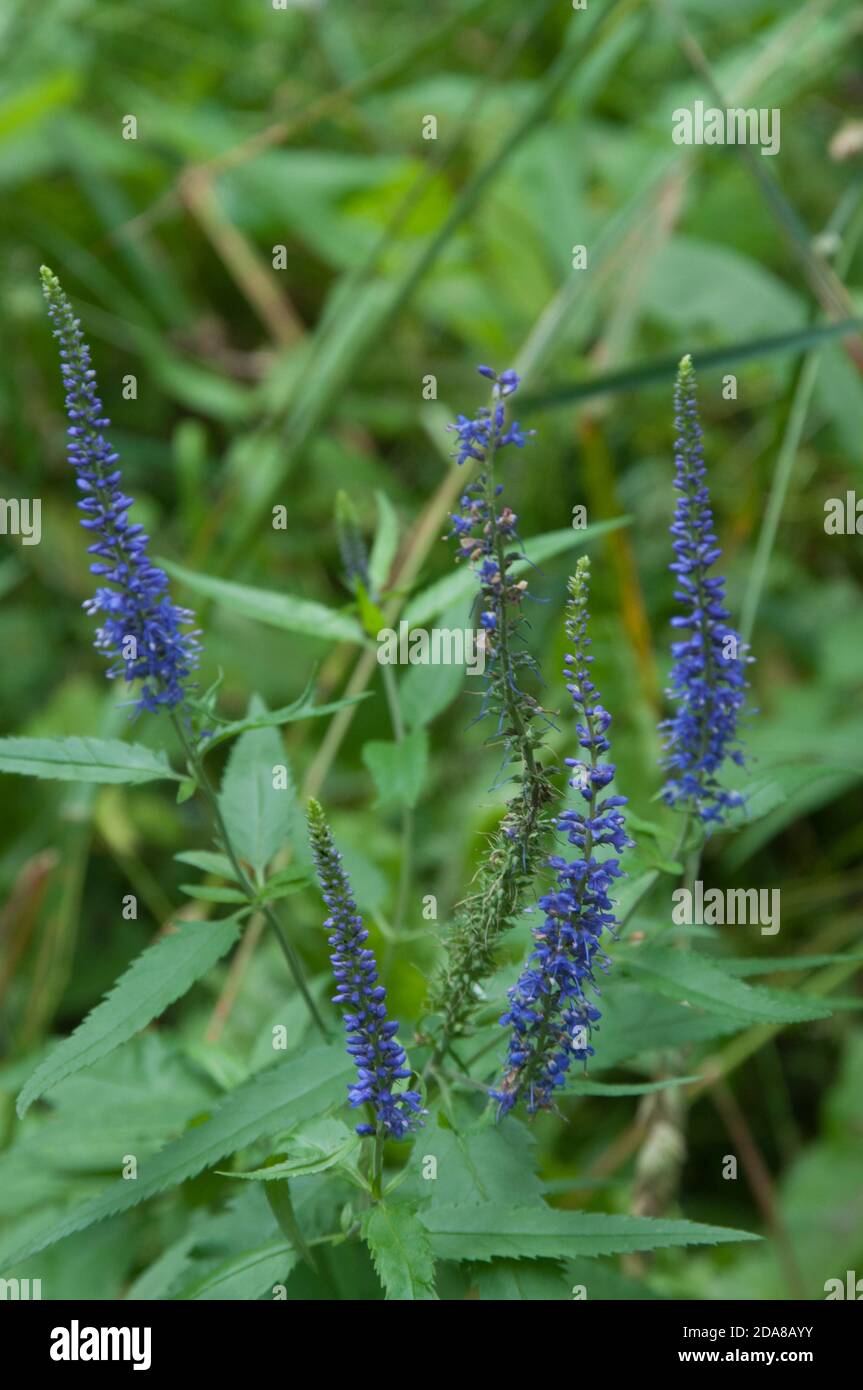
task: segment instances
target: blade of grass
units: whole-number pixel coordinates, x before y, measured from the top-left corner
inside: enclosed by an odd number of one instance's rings
[[[627,391],[667,382],[674,374],[679,363],[681,350],[636,365],[600,374],[586,380],[556,387],[541,393],[526,392],[519,405],[525,414],[567,406],[576,401],[587,399],[603,394]],[[788,353],[795,353],[806,347],[859,332],[863,327],[863,317],[854,317],[835,322],[806,326],[788,333],[769,336],[714,348],[692,351],[693,363],[702,375],[707,371],[740,362]]]
[[[767,577],[769,565],[797,454],[803,434],[820,366],[820,354],[817,349],[807,354],[799,369],[759,536],[742,607],[741,636],[744,643],[750,642]],[[852,218],[850,230],[843,240],[838,264],[840,276],[844,276],[850,266],[863,229],[863,209],[859,202],[861,189],[859,183],[856,189],[857,204],[854,208],[844,196],[827,230],[841,233],[845,219]]]

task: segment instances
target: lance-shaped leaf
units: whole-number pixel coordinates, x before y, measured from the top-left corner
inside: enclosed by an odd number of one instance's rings
[[[70,1075],[92,1064],[140,1031],[178,999],[222,957],[238,939],[240,928],[235,917],[215,922],[182,922],[177,930],[163,937],[137,957],[105,997],[87,1016],[71,1036],[54,1049],[35,1071],[21,1091],[17,1104],[18,1112],[21,1116],[37,1098]]]
[[[169,764],[165,756],[142,745],[126,743],[121,740],[71,736],[63,738],[44,738],[12,737],[0,739],[0,771],[48,779],[100,783],[143,783],[159,779],[183,779]]]
[[[441,1260],[483,1260],[499,1257],[532,1258],[563,1258],[583,1255],[600,1256],[678,1246],[712,1244],[758,1240],[758,1236],[738,1230],[675,1219],[657,1219],[560,1210],[542,1205],[517,1207],[495,1202],[472,1206],[434,1206],[421,1213],[421,1219],[430,1237],[433,1251]]]
[[[155,1195],[181,1183],[264,1136],[278,1133],[343,1101],[345,1088],[352,1071],[348,1058],[340,1048],[323,1044],[281,1061],[248,1079],[226,1096],[206,1121],[193,1127],[151,1157],[139,1163],[137,1181],[116,1180],[96,1196],[57,1217],[56,1212],[47,1213],[43,1221],[30,1224],[25,1242],[12,1249],[12,1240],[0,1250],[0,1264],[11,1266],[73,1233],[133,1207]]]
[[[181,566],[161,561],[165,569],[194,592],[205,596],[244,616],[277,628],[324,640],[353,642],[364,645],[367,640],[359,624],[351,617],[317,602],[275,591],[271,591],[195,573]]]
[[[696,952],[656,946],[641,948],[625,955],[626,969],[635,973],[654,989],[674,999],[682,1000],[744,1023],[797,1023],[831,1016],[830,1005],[803,995],[746,984]]]

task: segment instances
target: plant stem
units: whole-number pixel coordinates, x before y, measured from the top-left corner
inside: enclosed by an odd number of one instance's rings
[[[372,1195],[375,1201],[380,1201],[382,1196],[383,1160],[383,1133],[379,1127],[374,1138],[373,1161],[371,1180]]]
[[[188,737],[179,717],[172,710],[171,719],[182,745],[190,767],[210,809],[218,838],[230,862],[239,883],[251,904],[260,910],[276,938],[295,983],[315,1024],[325,1039],[330,1035],[317,1005],[308,990],[300,960],[292,944],[285,936],[278,918],[270,905],[260,902],[254,885],[244,870],[228,833],[217,795],[204,766],[203,759]]]
[[[393,924],[393,938],[388,939],[385,952],[384,967],[388,964],[398,937],[403,929],[406,913],[412,873],[412,848],[414,821],[413,811],[408,807],[403,807],[401,815],[401,859],[397,902]],[[405,729],[398,697],[398,690],[391,666],[382,665],[383,682],[395,743],[402,744],[405,739]]]

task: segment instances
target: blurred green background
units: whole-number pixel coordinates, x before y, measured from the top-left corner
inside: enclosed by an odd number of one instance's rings
[[[863,337],[807,333],[861,313],[861,9],[853,0],[591,0],[584,12],[556,3],[293,3],[278,11],[266,0],[113,3],[109,0],[6,0],[0,26],[6,59],[0,90],[1,496],[42,498],[42,544],[2,537],[0,727],[3,733],[62,734],[122,731],[81,604],[92,588],[66,460],[59,374],[38,285],[40,262],[56,270],[82,317],[129,490],[161,556],[195,571],[351,611],[333,519],[337,491],[349,493],[371,546],[385,494],[399,523],[389,585],[400,602],[451,571],[445,511],[457,494],[445,422],[483,398],[476,362],[524,370],[518,416],[538,437],[502,469],[523,538],[570,529],[573,506],[586,505],[589,522],[630,518],[591,544],[596,671],[614,726],[618,779],[637,815],[660,821],[657,723],[668,664],[673,362],[691,350],[699,370],[709,466],[733,614],[752,630],[754,691],[746,784],[764,815],[708,847],[705,880],[782,890],[781,935],[728,927],[715,949],[734,958],[850,953],[856,947],[863,882],[860,537],[824,534],[824,501],[862,486]],[[700,1297],[819,1297],[825,1279],[863,1265],[863,1044],[850,965],[833,966],[841,1004],[827,1022],[710,1042],[727,1078],[721,1092],[704,1087],[691,1111],[680,1207],[691,1218],[774,1232],[766,1246],[665,1258],[659,1288]],[[51,1036],[70,1030],[182,901],[174,852],[206,843],[203,814],[156,789],[72,789],[4,777],[0,974],[6,1143],[13,1137],[12,1096]],[[442,928],[505,797],[469,698],[450,680],[402,692],[430,738],[421,794],[411,817],[378,802],[362,747],[393,735],[378,669],[356,680],[372,692],[346,728],[315,721],[289,727],[285,744],[297,785],[324,798],[385,952],[395,1010],[414,1021],[438,950],[421,913],[423,894],[437,895]],[[224,668],[223,711],[238,716],[255,690],[273,707],[297,697],[315,670],[319,699],[338,697],[363,659],[357,646],[264,625],[179,585],[206,627],[203,684]],[[637,1101],[586,1098],[535,1125],[542,1171],[566,1203],[626,1211],[638,1136]],[[281,980],[263,943],[225,1011],[227,967],[171,1014],[178,1043],[212,1077],[231,1076],[281,1007]],[[781,153],[672,144],[672,111],[717,90],[730,104],[781,109]],[[561,709],[562,602],[579,534],[532,576],[531,643],[546,676],[545,705]],[[134,1267],[134,1249],[117,1222],[89,1246],[91,1297],[114,1297]],[[316,898],[292,898],[292,929],[313,971],[327,964]],[[21,1162],[5,1186],[5,1216],[47,1199]],[[723,1182],[720,1156],[749,1147],[764,1163]],[[85,1185],[102,1163],[85,1145],[72,1164]],[[131,890],[141,902],[138,922],[121,920],[121,898]],[[573,734],[565,716],[550,743],[565,756]],[[159,744],[166,729],[150,718],[135,737]],[[525,950],[527,926],[511,937],[511,962]],[[586,269],[572,269],[573,246],[587,247]],[[275,505],[287,508],[287,528],[272,527]],[[648,834],[632,864],[652,862]],[[59,1256],[58,1280],[80,1281]]]

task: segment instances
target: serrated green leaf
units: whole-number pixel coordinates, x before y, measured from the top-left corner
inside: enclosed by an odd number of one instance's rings
[[[409,1174],[405,1189],[418,1199],[446,1206],[508,1201],[524,1205],[541,1196],[541,1186],[535,1171],[533,1136],[525,1125],[513,1116],[505,1126],[486,1122],[462,1124],[455,1128],[443,1122],[440,1112],[433,1106],[421,1143],[415,1146],[408,1160]]]
[[[289,838],[296,799],[288,768],[288,785],[284,788],[274,787],[274,767],[289,767],[280,735],[272,728],[262,728],[243,733],[232,748],[223,778],[219,801],[229,836],[240,858],[251,865],[257,873],[263,873],[269,863]],[[256,697],[250,705],[250,712],[255,713],[262,706]]]
[[[424,729],[416,729],[400,742],[372,741],[365,743],[362,752],[362,759],[372,774],[378,793],[378,804],[412,808],[416,806],[424,782],[428,756],[428,738]]]
[[[711,1012],[723,1014],[745,1023],[797,1023],[830,1016],[830,1007],[826,1003],[797,994],[747,985],[695,951],[660,947],[643,947],[625,956],[626,969],[635,973],[648,984],[667,996],[701,1006]]]
[[[736,976],[753,976],[776,973],[804,971],[837,964],[859,962],[863,965],[863,953],[839,953],[835,954],[804,955],[769,958],[723,958],[721,962],[723,969]],[[835,999],[830,999],[831,1007],[835,1005]]]
[[[131,1207],[188,1179],[263,1136],[286,1130],[342,1101],[352,1067],[341,1048],[324,1044],[304,1051],[301,1056],[283,1059],[230,1092],[203,1123],[198,1124],[139,1165],[137,1181],[117,1180],[97,1196],[59,1215],[47,1213],[39,1231],[33,1228],[25,1244],[13,1249],[11,1240],[0,1252],[3,1265],[12,1265],[72,1234]]]
[[[581,1255],[609,1255],[677,1246],[713,1244],[760,1239],[751,1233],[686,1221],[558,1210],[542,1205],[515,1207],[500,1202],[475,1206],[430,1207],[419,1215],[430,1236],[433,1250],[440,1260],[483,1260],[498,1257],[529,1258],[563,1258]]]
[[[409,1206],[378,1203],[366,1216],[363,1223],[363,1232],[387,1300],[412,1301],[437,1300],[434,1282],[434,1260],[426,1230],[415,1212]]]
[[[376,592],[380,593],[386,586],[398,547],[399,533],[398,518],[386,494],[379,490],[375,491],[378,513],[378,523],[373,543],[369,564],[369,574]]]
[[[183,922],[176,931],[163,937],[137,957],[107,995],[83,1021],[72,1035],[51,1052],[26,1083],[18,1097],[17,1108],[20,1116],[40,1096],[65,1078],[97,1061],[157,1018],[211,968],[237,941],[240,927],[234,918],[216,922]]]
[[[0,739],[0,771],[39,778],[100,783],[144,783],[159,779],[184,780],[169,764],[165,756],[142,745],[126,743],[121,740],[71,736],[57,739],[14,737]]]
[[[159,561],[170,574],[193,591],[212,599],[237,613],[270,626],[327,641],[344,641],[365,644],[367,640],[359,624],[353,618],[314,601],[199,574],[166,561]]]
[[[710,1041],[746,1029],[746,1021],[704,1012],[679,1001],[666,998],[646,986],[624,979],[619,972],[604,993],[602,1029],[602,1045],[590,1065],[596,1070],[629,1062],[655,1053],[678,1049],[687,1045]]]

